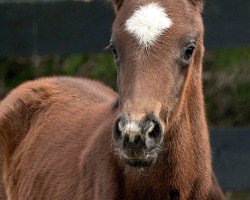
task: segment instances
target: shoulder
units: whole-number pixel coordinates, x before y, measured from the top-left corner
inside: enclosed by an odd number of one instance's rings
[[[42,113],[47,113],[48,110],[54,110],[58,114],[64,110],[75,110],[78,108],[84,109],[86,113],[103,105],[104,104],[110,107],[116,102],[118,95],[110,88],[98,82],[86,79],[65,77],[54,77],[50,78],[44,78],[26,82],[11,91],[0,103],[0,136],[6,141],[20,141],[27,131],[28,131],[30,122]]]
[[[34,105],[50,103],[50,101],[56,100],[60,100],[60,97],[77,97],[82,99],[86,99],[90,100],[90,96],[93,101],[107,101],[112,100],[118,98],[117,93],[112,90],[112,89],[97,81],[92,80],[88,79],[68,77],[52,77],[50,78],[43,78],[31,81],[26,82],[11,91],[1,103],[0,101],[0,105],[4,104],[1,109],[9,107],[17,102],[21,101],[28,105],[32,104]]]

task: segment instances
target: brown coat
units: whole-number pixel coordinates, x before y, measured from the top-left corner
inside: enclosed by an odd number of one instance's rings
[[[217,190],[214,184],[210,184],[211,178],[204,182],[203,178],[212,174],[202,169],[204,165],[209,165],[204,157],[203,148],[208,148],[208,143],[203,143],[202,137],[192,139],[199,144],[190,142],[183,133],[184,129],[193,130],[190,126],[186,127],[180,124],[169,133],[169,142],[166,147],[167,151],[163,153],[159,162],[152,168],[143,170],[139,169],[128,168],[116,158],[112,143],[111,130],[118,111],[115,107],[117,96],[113,91],[99,83],[85,79],[61,78],[51,78],[25,83],[13,91],[0,104],[0,118],[1,136],[4,142],[4,178],[8,199],[83,199],[87,200],[126,199],[180,199],[173,196],[190,197],[187,199],[199,199],[194,197],[196,193],[204,192],[195,190],[205,184],[206,190],[211,196]],[[175,190],[175,186],[179,188],[181,194]],[[221,199],[214,196],[209,199]],[[197,115],[195,121],[200,122]],[[199,130],[195,133],[199,136]],[[165,160],[164,156],[169,156]]]

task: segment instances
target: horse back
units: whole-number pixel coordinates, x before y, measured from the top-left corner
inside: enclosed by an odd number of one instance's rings
[[[62,198],[73,199],[80,195],[86,196],[86,193],[79,188],[84,180],[81,173],[87,161],[93,159],[88,153],[93,146],[94,139],[99,133],[98,129],[104,125],[112,111],[112,107],[115,102],[117,97],[116,93],[107,87],[95,81],[62,77],[58,78],[42,79],[24,84],[11,92],[0,104],[0,133],[3,143],[3,179],[8,197],[11,199],[25,199],[42,197],[43,198],[53,199]],[[100,146],[93,150],[100,154]]]

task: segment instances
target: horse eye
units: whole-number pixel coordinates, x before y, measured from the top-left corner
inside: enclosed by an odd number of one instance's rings
[[[192,43],[188,45],[184,50],[183,57],[183,61],[185,66],[188,66],[192,57],[194,50],[196,46],[196,44],[194,43]]]
[[[118,53],[116,49],[113,44],[110,44],[109,48],[110,48],[113,54],[115,59],[119,58],[118,57]]]

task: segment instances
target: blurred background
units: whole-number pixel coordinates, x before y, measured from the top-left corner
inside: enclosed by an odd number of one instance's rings
[[[109,43],[112,21],[114,17],[111,7],[104,1],[69,1],[49,0],[45,1],[39,0],[0,0],[0,100],[12,89],[25,81],[43,77],[59,75],[86,77],[99,80],[116,89],[116,70],[111,52],[107,52],[103,50]],[[248,0],[207,0],[203,14],[206,27],[205,41],[207,50],[205,55],[203,76],[205,97],[209,127],[216,136],[211,136],[213,145],[215,170],[228,199],[237,200],[250,200],[250,173],[250,36],[250,4]]]

